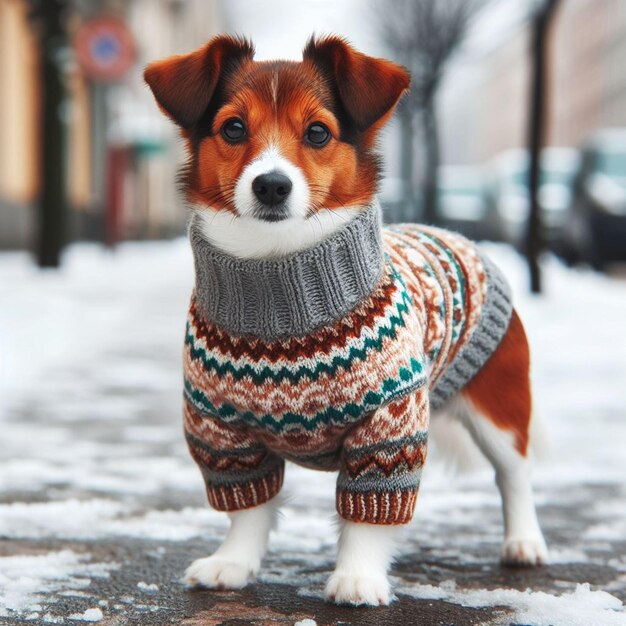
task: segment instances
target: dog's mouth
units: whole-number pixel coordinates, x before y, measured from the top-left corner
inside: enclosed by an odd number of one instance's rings
[[[283,204],[281,205],[277,205],[270,207],[264,206],[255,208],[252,213],[252,216],[257,219],[268,222],[279,222],[288,219],[290,215],[288,208]]]

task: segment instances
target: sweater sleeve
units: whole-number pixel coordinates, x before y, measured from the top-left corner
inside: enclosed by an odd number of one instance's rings
[[[337,485],[336,504],[339,515],[349,521],[376,524],[404,524],[411,520],[415,506],[422,468],[426,454],[429,402],[427,385],[413,393],[380,408],[351,432],[344,442],[339,476]]]
[[[231,427],[221,419],[199,414],[186,398],[184,404],[184,425],[186,441],[192,456],[202,472],[210,505],[219,511],[234,511],[250,508],[264,503],[277,495],[282,486],[284,471],[284,461],[255,439],[242,427]]]

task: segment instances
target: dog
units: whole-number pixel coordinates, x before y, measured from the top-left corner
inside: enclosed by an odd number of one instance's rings
[[[528,345],[521,320],[512,306],[508,286],[496,267],[473,244],[457,234],[420,225],[382,226],[376,194],[382,167],[376,139],[411,82],[407,71],[396,63],[362,54],[340,37],[311,38],[300,61],[254,61],[254,46],[244,38],[221,35],[194,52],[151,63],[143,74],[161,110],[179,127],[190,159],[180,174],[184,193],[191,210],[190,234],[196,274],[185,339],[185,434],[189,448],[203,475],[210,505],[229,514],[231,526],[218,551],[189,565],[184,578],[189,587],[241,589],[258,573],[277,514],[285,459],[316,469],[339,470],[336,499],[340,528],[336,566],[326,585],[326,598],[340,604],[387,605],[391,595],[387,574],[397,549],[398,530],[411,519],[425,455],[429,421],[445,414],[464,426],[493,468],[502,498],[505,535],[501,559],[511,565],[538,565],[547,561],[547,551],[535,510],[529,475],[528,451],[531,416]]]

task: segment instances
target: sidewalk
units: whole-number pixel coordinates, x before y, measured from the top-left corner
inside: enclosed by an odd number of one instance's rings
[[[497,562],[502,530],[499,498],[487,467],[461,477],[450,476],[437,462],[435,450],[429,458],[415,515],[393,574],[397,599],[389,608],[372,609],[337,607],[323,603],[323,588],[334,562],[334,476],[288,466],[286,484],[287,502],[258,583],[241,592],[187,592],[179,579],[191,560],[212,553],[227,528],[226,517],[207,508],[201,479],[184,446],[180,412],[182,334],[192,277],[191,260],[186,242],[128,244],[111,254],[89,245],[73,246],[61,274],[35,272],[23,254],[0,254],[0,519],[0,624],[36,623],[163,624],[211,625],[292,624],[310,618],[320,625],[440,624],[626,625],[626,490],[623,459],[626,440],[626,284],[588,273],[571,274],[554,261],[548,261],[545,299],[534,300],[523,294],[525,271],[517,256],[497,245],[487,248],[510,276],[533,347],[536,411],[551,436],[550,460],[537,467],[535,478],[540,517],[552,554],[552,565],[536,570],[503,569]]]

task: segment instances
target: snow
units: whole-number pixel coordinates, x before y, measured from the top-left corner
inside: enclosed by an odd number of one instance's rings
[[[208,526],[227,527],[227,520],[216,512],[209,509],[187,508],[179,510],[150,511],[144,514],[133,514],[133,507],[111,500],[94,499],[88,500],[69,500],[40,503],[17,503],[0,506],[0,535],[21,539],[35,539],[50,538],[91,540],[107,537],[129,537],[158,540],[181,541],[202,535]]]
[[[37,272],[25,253],[0,254],[0,431],[0,537],[28,541],[92,541],[127,538],[158,542],[183,542],[197,538],[217,542],[227,526],[227,517],[205,506],[201,478],[186,450],[181,431],[181,343],[193,273],[187,241],[122,245],[114,254],[86,243],[70,247],[61,272]],[[583,270],[571,272],[550,257],[545,264],[546,295],[538,298],[526,294],[526,271],[517,254],[499,245],[484,246],[511,280],[532,347],[536,414],[550,438],[550,458],[535,469],[535,483],[541,518],[545,507],[578,512],[574,517],[549,517],[558,542],[552,542],[552,559],[556,564],[583,563],[613,568],[616,577],[601,588],[569,583],[556,593],[507,589],[464,590],[453,585],[398,581],[397,593],[424,597],[428,594],[465,606],[513,606],[519,624],[553,624],[622,624],[625,612],[618,598],[626,590],[625,559],[615,552],[612,543],[626,537],[626,489],[624,481],[626,358],[626,283]],[[429,559],[487,569],[497,560],[502,528],[499,499],[489,468],[453,478],[431,455],[425,471],[414,523],[404,531],[408,542],[428,547]],[[296,583],[303,594],[319,596],[335,553],[334,476],[289,466],[285,483],[285,504],[277,533],[273,535],[268,566],[260,572],[260,581]],[[0,615],[38,615],[37,620],[62,619],[46,606],[53,596],[89,595],[89,579],[116,570],[112,564],[90,563],[90,556],[66,550],[0,558]],[[135,582],[143,594],[160,591],[151,581]],[[160,559],[160,547],[149,546],[146,551]],[[123,606],[122,598],[113,598],[110,606]],[[593,497],[596,488],[603,488],[602,497]]]
[[[595,509],[601,519],[605,521],[601,523],[590,526],[585,532],[586,539],[603,540],[624,540],[626,537],[626,501],[617,502],[613,501],[611,502],[603,502],[597,503]]]
[[[305,619],[299,621],[294,624],[294,626],[317,626],[317,622],[315,620],[309,619]]]
[[[159,590],[159,586],[153,583],[151,584],[141,581],[137,585],[138,589],[143,592],[149,594],[156,594]]]
[[[82,621],[87,622],[97,622],[103,619],[103,615],[102,611],[98,608],[91,608],[80,614],[71,614],[69,617],[70,620]]]
[[[42,610],[40,602],[53,593],[65,593],[69,590],[83,590],[89,587],[91,578],[109,577],[111,571],[118,567],[114,563],[89,563],[89,554],[77,554],[68,549],[39,555],[0,557],[0,618],[22,613],[31,614]]]
[[[623,604],[618,598],[604,591],[592,591],[589,584],[578,584],[573,592],[566,592],[560,595],[552,595],[544,592],[522,591],[510,589],[500,589],[488,590],[484,589],[458,590],[454,581],[445,581],[438,586],[424,585],[412,585],[401,590],[412,597],[424,600],[441,600],[469,607],[491,607],[506,606],[514,608],[513,623],[520,623],[526,626],[625,626],[626,616],[623,612]]]

